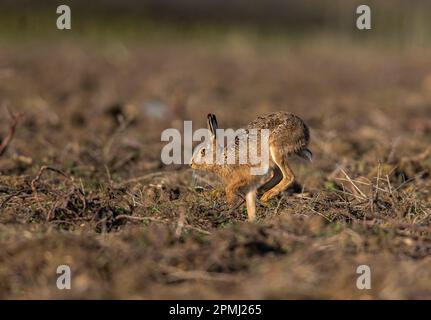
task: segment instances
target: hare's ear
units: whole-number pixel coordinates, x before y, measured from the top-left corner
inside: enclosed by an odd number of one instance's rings
[[[218,126],[216,118],[214,114],[208,114],[207,119],[208,124],[208,128],[211,132],[214,138],[216,137],[216,131],[218,128]]]
[[[215,130],[219,128],[218,125],[218,123],[215,115],[213,113],[212,116],[212,120],[213,126]]]

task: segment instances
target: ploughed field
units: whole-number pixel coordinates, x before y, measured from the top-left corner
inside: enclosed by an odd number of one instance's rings
[[[300,298],[431,298],[431,63],[429,50],[417,47],[403,48],[369,43],[363,46],[333,39],[318,39],[281,44],[270,42],[258,44],[233,36],[216,44],[200,41],[161,43],[116,43],[96,45],[82,42],[10,45],[0,47],[0,136],[4,141],[11,121],[7,106],[12,113],[23,112],[13,138],[0,160],[0,298]],[[226,204],[223,188],[217,178],[209,173],[195,172],[187,165],[164,165],[161,160],[161,132],[168,128],[183,129],[183,120],[192,120],[194,130],[205,126],[207,112],[216,113],[221,128],[239,128],[263,113],[285,109],[302,117],[311,129],[311,143],[314,159],[311,164],[297,157],[290,160],[298,182],[267,205],[257,204],[257,223],[248,223],[244,204],[232,210]],[[72,272],[72,290],[57,290],[58,265],[69,265]],[[358,290],[357,285],[359,265],[368,265],[371,271],[371,290]]]

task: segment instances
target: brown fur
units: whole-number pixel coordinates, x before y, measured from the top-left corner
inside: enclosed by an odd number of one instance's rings
[[[269,161],[269,165],[270,169],[268,174],[259,176],[253,175],[250,173],[251,165],[247,164],[239,164],[238,157],[239,152],[236,153],[236,163],[231,165],[225,164],[205,164],[196,162],[195,154],[192,160],[192,168],[211,171],[217,174],[223,181],[225,185],[226,198],[230,205],[234,202],[237,192],[242,192],[246,194],[247,206],[247,211],[249,216],[249,220],[254,220],[255,216],[255,200],[258,189],[263,189],[262,201],[266,202],[283,191],[294,182],[295,177],[287,162],[287,157],[293,154],[297,154],[306,149],[310,138],[309,129],[302,119],[290,113],[281,111],[264,115],[259,117],[247,125],[246,132],[248,133],[250,129],[267,129],[270,131],[269,140],[269,148],[270,152]],[[215,131],[217,124],[214,115],[209,115],[209,127],[213,134],[214,138],[212,147],[214,160],[216,147],[215,136]],[[223,151],[225,158],[227,157],[227,146]],[[235,143],[235,151],[238,150],[239,144]],[[258,146],[260,143],[260,138],[258,135]]]

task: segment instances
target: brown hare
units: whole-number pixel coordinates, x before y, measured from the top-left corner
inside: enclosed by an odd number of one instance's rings
[[[231,206],[234,201],[237,192],[245,192],[248,218],[252,222],[255,218],[256,209],[255,202],[257,194],[263,193],[260,199],[265,202],[282,192],[294,182],[295,177],[287,162],[287,157],[294,154],[311,161],[313,153],[307,148],[310,136],[308,127],[299,117],[290,113],[280,111],[261,116],[253,121],[240,133],[235,138],[234,142],[224,146],[224,137],[218,142],[218,124],[214,114],[208,114],[208,125],[211,135],[210,142],[196,148],[191,163],[192,168],[211,171],[218,175],[224,181],[227,201]],[[240,154],[246,152],[248,158],[252,143],[247,144],[248,150],[241,150],[239,141],[244,138],[255,141],[258,149],[265,143],[268,154],[268,169],[265,174],[252,174],[251,170],[252,164],[240,162]],[[216,159],[226,160],[230,151],[235,153],[234,163],[229,163],[225,161],[217,161]],[[262,140],[263,135],[258,133],[264,131],[265,128],[268,135],[267,143]],[[252,135],[251,131],[257,131],[258,135]],[[210,158],[210,162],[203,159]],[[217,152],[222,156],[218,158]]]

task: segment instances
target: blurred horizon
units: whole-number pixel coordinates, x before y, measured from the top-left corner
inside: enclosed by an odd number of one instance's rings
[[[342,37],[354,40],[375,39],[379,41],[428,46],[431,23],[426,14],[431,8],[431,2],[419,0],[407,3],[399,0],[389,2],[379,1],[371,1],[367,3],[371,8],[372,18],[372,30],[362,31],[356,29],[356,6],[365,3],[353,0],[325,2],[308,0],[303,1],[259,0],[250,4],[244,0],[221,1],[211,0],[200,1],[196,0],[170,1],[166,0],[122,1],[109,0],[88,2],[83,0],[61,1],[48,0],[42,4],[27,0],[3,0],[0,15],[0,35],[2,39],[17,40],[35,39],[39,36],[65,36],[67,32],[56,30],[55,23],[57,18],[56,9],[58,5],[65,4],[71,6],[72,16],[72,30],[68,32],[74,37],[108,38],[118,36],[134,39],[165,36],[200,38],[217,37],[232,33],[239,32],[263,38],[300,38],[312,35],[330,34],[335,37]]]

